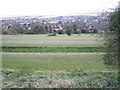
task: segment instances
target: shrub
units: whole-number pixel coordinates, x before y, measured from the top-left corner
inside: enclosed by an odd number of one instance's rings
[[[95,29],[94,28],[93,33],[97,33],[99,31]]]
[[[64,34],[63,30],[59,30],[58,33],[59,34]]]
[[[73,34],[80,34],[82,32],[80,31],[74,31]]]
[[[67,31],[66,29],[66,34],[70,36],[71,36],[72,32],[72,30],[68,29]]]
[[[56,36],[56,33],[52,33],[54,34],[50,34],[47,36]]]
[[[88,30],[84,29],[83,30],[82,28],[81,33],[88,33]]]

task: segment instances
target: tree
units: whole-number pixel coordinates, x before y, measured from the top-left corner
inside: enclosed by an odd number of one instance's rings
[[[34,34],[44,34],[48,32],[47,28],[41,25],[36,25],[34,28]]]
[[[108,27],[105,31],[105,40],[106,54],[104,56],[104,63],[108,66],[112,67],[113,68],[118,68],[118,53],[119,55],[118,50],[118,38],[120,38],[119,34],[117,33],[120,32],[120,30],[118,26],[119,26],[118,21],[118,17],[120,17],[120,10],[115,10],[114,12],[110,14]]]
[[[77,27],[75,23],[73,26],[73,30],[76,31],[77,31]]]
[[[39,33],[40,29],[38,25],[34,28],[34,33],[37,34]]]
[[[72,32],[72,30],[68,29],[67,28],[66,33],[67,35],[71,36]]]
[[[58,34],[64,34],[64,31],[62,30],[58,30]]]

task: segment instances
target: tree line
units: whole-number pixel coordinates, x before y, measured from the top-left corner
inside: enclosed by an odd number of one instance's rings
[[[70,36],[72,34],[88,33],[97,33],[98,31],[97,29],[93,28],[93,27],[92,25],[90,29],[89,27],[91,26],[86,26],[86,24],[84,23],[81,24],[77,23],[69,23],[69,24],[67,23],[63,25],[61,25],[62,29],[61,29],[56,32],[51,32],[52,28],[50,27],[53,25],[47,25],[35,23],[25,24],[22,25],[18,23],[14,23],[14,24],[11,25],[13,26],[9,26],[9,24],[6,24],[7,28],[2,28],[2,34],[10,35],[23,34],[44,34],[55,33],[62,34],[66,34]]]

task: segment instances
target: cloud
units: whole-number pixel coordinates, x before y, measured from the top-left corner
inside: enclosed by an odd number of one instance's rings
[[[70,13],[84,13],[89,12],[98,11],[111,7],[109,8],[113,8],[116,4],[117,6],[117,4],[119,0],[3,0],[1,1],[0,10],[0,16],[4,16],[5,14],[5,16],[14,15],[62,15]]]

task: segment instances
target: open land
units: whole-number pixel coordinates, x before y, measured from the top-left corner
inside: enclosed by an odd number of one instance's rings
[[[51,36],[43,35],[3,35],[2,38],[2,47],[3,51],[2,56],[2,61],[3,83],[3,88],[9,87],[12,88],[103,88],[101,87],[107,88],[111,88],[118,87],[117,72],[116,70],[109,70],[104,64],[103,57],[105,53],[103,43],[96,34],[82,34],[80,35],[74,35],[70,36],[64,35]]]

